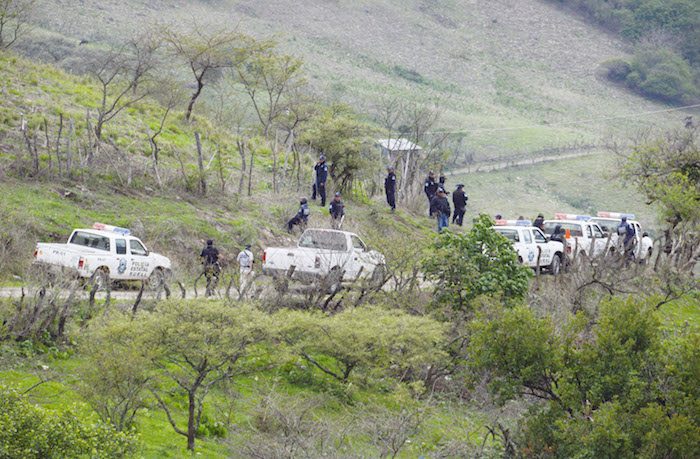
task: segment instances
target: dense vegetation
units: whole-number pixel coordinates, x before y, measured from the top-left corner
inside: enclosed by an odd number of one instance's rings
[[[622,83],[646,96],[676,103],[694,103],[700,96],[700,4],[693,0],[628,0],[611,2],[606,0],[553,0],[578,10],[596,22],[630,40],[635,44],[635,51],[632,59],[617,59],[603,63],[610,79]]]

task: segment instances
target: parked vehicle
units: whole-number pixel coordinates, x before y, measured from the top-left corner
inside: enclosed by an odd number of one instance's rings
[[[546,269],[553,274],[558,274],[565,260],[564,247],[562,243],[557,241],[550,241],[540,229],[531,226],[530,220],[498,220],[493,228],[495,231],[504,236],[512,242],[514,248],[518,254],[519,260],[525,265],[534,269],[538,267]]]
[[[592,217],[590,221],[598,224],[606,236],[611,235],[612,246],[610,250],[623,250],[622,242],[617,233],[617,229],[621,222],[623,216],[627,218],[627,223],[633,226],[635,233],[634,254],[636,261],[645,262],[651,259],[653,251],[653,241],[643,229],[641,225],[635,218],[635,214],[613,212],[599,211],[596,217]]]
[[[555,215],[555,220],[545,220],[543,224],[543,229],[546,235],[551,236],[555,228],[559,225],[567,238],[566,251],[567,256],[571,257],[578,256],[598,256],[606,253],[610,243],[599,226],[595,223],[590,221],[591,217],[586,215],[575,215],[559,213]]]
[[[273,247],[265,249],[262,256],[262,265],[263,273],[272,276],[285,276],[305,282],[313,282],[319,280],[326,280],[330,285],[341,282],[351,282],[358,279],[368,278],[377,281],[383,280],[385,268],[385,258],[381,253],[368,249],[366,245],[356,234],[344,231],[324,229],[307,229],[301,236],[296,247],[288,248],[277,248]]]
[[[66,270],[82,278],[93,278],[100,282],[111,280],[144,280],[161,281],[171,271],[171,262],[167,257],[149,251],[140,239],[133,237],[128,229],[97,223],[90,229],[74,229],[66,244],[56,243],[37,243],[34,253],[35,263],[56,267]]]

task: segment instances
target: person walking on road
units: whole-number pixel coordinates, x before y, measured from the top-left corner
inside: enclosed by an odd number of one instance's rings
[[[396,176],[393,167],[387,167],[387,175],[384,183],[387,202],[390,207],[392,212],[394,212],[396,207]]]
[[[206,247],[201,251],[200,256],[204,269],[204,273],[206,280],[206,285],[205,296],[207,297],[213,294],[216,287],[221,270],[219,262],[219,251],[213,244],[213,240],[210,239],[206,241]]]
[[[336,192],[334,197],[329,207],[329,210],[331,218],[331,224],[332,228],[337,230],[341,229],[345,217],[344,204],[342,201],[340,192]]]
[[[245,297],[247,292],[251,287],[254,274],[253,268],[254,262],[254,256],[251,250],[251,245],[247,244],[244,249],[238,254],[237,259],[240,271],[240,282],[239,280],[241,298]]]
[[[308,202],[306,198],[300,198],[300,207],[297,213],[293,218],[288,221],[287,225],[287,229],[290,234],[296,224],[303,228],[302,230],[306,227],[310,213]]]
[[[438,189],[436,197],[435,195],[431,202],[430,213],[437,218],[438,232],[440,232],[449,226],[449,220],[451,213],[450,205],[448,199],[444,190]]]
[[[314,169],[316,176],[315,187],[316,185],[316,194],[312,195],[312,199],[316,199],[314,198],[317,193],[321,200],[320,206],[325,207],[326,201],[326,183],[328,175],[328,167],[326,163],[326,159],[325,155],[320,155],[319,160],[314,167]]]
[[[456,189],[453,193],[452,199],[454,207],[454,213],[452,219],[452,223],[456,224],[459,226],[463,226],[463,218],[465,214],[468,198],[464,190],[464,184],[458,184]]]

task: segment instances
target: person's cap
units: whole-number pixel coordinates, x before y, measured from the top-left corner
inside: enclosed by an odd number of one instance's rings
[[[502,218],[501,214],[496,214],[495,216],[496,220],[498,220],[502,219]]]
[[[303,197],[300,200],[301,203],[307,203],[307,198]]]
[[[390,166],[388,166],[387,169],[389,171],[393,171],[394,169],[394,167]]]
[[[322,154],[319,156],[319,160],[321,161],[325,161],[326,160],[326,156]]]
[[[459,189],[464,187],[464,184],[458,184],[455,186]]]
[[[627,217],[626,216],[622,216],[621,219],[621,221],[625,222],[627,219]]]
[[[213,240],[209,239],[206,242],[207,245],[213,245]]]
[[[341,193],[340,192],[336,192],[335,195],[335,197],[340,197],[341,195]]]
[[[245,247],[246,249],[250,249],[251,248],[251,244],[246,244]]]
[[[540,218],[544,218],[544,215],[541,213],[539,213],[538,216]]]

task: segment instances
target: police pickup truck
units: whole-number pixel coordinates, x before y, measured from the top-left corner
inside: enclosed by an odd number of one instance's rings
[[[555,220],[545,220],[543,224],[543,230],[550,238],[557,226],[559,226],[567,241],[566,248],[566,254],[571,257],[578,256],[598,256],[607,253],[612,243],[597,224],[591,221],[591,216],[560,213],[555,213]]]
[[[325,229],[307,229],[302,234],[296,247],[288,248],[268,248],[264,250],[262,257],[262,269],[264,274],[276,277],[286,276],[293,279],[309,283],[319,280],[327,281],[329,286],[342,282],[349,282],[362,278],[378,282],[383,281],[385,266],[385,258],[381,253],[368,249],[366,245],[356,234],[344,231]]]
[[[599,211],[596,217],[591,217],[590,221],[598,224],[606,237],[611,234],[611,250],[622,250],[623,238],[619,237],[617,233],[617,229],[621,222],[622,217],[626,217],[628,222],[633,228],[635,233],[634,240],[634,256],[637,261],[644,262],[650,260],[653,252],[653,241],[646,232],[643,232],[641,225],[635,218],[635,214],[626,213]]]
[[[167,257],[149,251],[139,239],[131,235],[128,229],[96,223],[89,229],[74,229],[66,244],[54,243],[37,243],[34,253],[34,263],[56,267],[69,271],[82,278],[93,278],[100,282],[111,280],[148,280],[160,282],[171,270],[171,262]]]
[[[550,241],[538,228],[532,227],[530,220],[497,220],[493,229],[511,241],[515,250],[518,254],[519,259],[524,265],[535,269],[538,267],[543,268],[556,275],[560,272],[564,259],[564,248],[562,243],[557,241]]]

